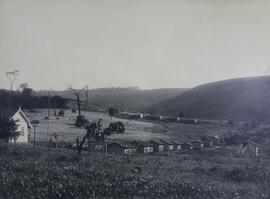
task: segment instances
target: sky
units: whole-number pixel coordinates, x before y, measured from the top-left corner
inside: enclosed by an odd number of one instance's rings
[[[65,90],[70,83],[73,87],[80,88],[86,85],[90,88],[107,87],[118,87],[136,86],[142,89],[169,88],[190,88],[204,83],[231,78],[265,75],[269,75],[270,69],[270,0],[265,0],[0,0],[0,88],[9,88],[9,82],[5,72],[16,70],[20,71],[16,81],[15,88],[26,81],[31,88],[37,89],[46,89]]]

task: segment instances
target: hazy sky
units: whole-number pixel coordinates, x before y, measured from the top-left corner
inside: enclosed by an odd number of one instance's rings
[[[270,0],[264,0],[106,0],[0,0],[0,88],[8,87],[6,72],[16,69],[21,71],[16,84],[28,82],[29,86],[36,89],[65,89],[68,83],[72,83],[74,87],[81,87],[88,84],[90,88],[114,86],[137,86],[143,89],[177,87],[191,87],[204,83],[222,79],[269,74],[270,62]]]

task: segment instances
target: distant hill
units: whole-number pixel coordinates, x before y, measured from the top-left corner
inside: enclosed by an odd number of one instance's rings
[[[206,84],[190,89],[179,95],[170,99],[152,106],[146,109],[146,112],[151,112],[166,115],[176,115],[179,113],[186,113],[187,116],[191,117],[209,119],[224,119],[247,120],[270,120],[270,76],[259,76],[261,77],[242,78],[220,81]]]
[[[88,91],[89,106],[93,105],[97,105],[106,109],[110,107],[114,107],[120,110],[131,111],[140,111],[145,109],[145,108],[176,96],[187,90],[183,88],[171,88],[159,89],[145,90],[141,90],[137,88],[101,88],[97,89],[92,89]],[[58,95],[64,98],[71,99],[75,99],[75,96],[68,91],[50,91],[50,95]],[[36,91],[35,94],[38,95],[47,95],[49,91]],[[85,92],[82,92],[81,96],[81,100],[85,102]]]

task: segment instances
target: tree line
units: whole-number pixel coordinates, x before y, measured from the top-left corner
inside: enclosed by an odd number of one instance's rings
[[[0,92],[0,109],[4,109],[8,107],[11,108],[15,109],[19,107],[20,106],[25,109],[27,109],[48,108],[50,103],[50,107],[53,108],[63,109],[67,108],[67,104],[68,100],[56,95],[51,97],[47,96],[36,96],[32,95],[32,89],[30,88],[25,88],[21,91],[19,91],[11,92],[7,90],[1,89]]]

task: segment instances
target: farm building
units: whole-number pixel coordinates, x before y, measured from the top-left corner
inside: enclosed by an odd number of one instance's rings
[[[20,132],[19,138],[18,136],[16,140],[10,140],[10,142],[27,143],[28,143],[30,134],[30,130],[32,127],[32,126],[29,119],[28,118],[22,110],[20,106],[17,110],[5,109],[0,110],[0,117],[4,119],[7,119],[14,120],[18,126],[17,129],[18,132]]]
[[[209,136],[208,139],[210,139],[212,141],[213,145],[219,145],[221,141],[220,138],[221,137],[215,136]]]
[[[123,119],[139,119],[143,118],[143,115],[138,113],[133,113],[124,112],[120,113],[116,116]]]
[[[160,116],[160,120],[162,121],[169,122],[177,122],[177,118],[175,117],[164,116]]]
[[[253,142],[249,140],[236,147],[236,153],[240,155],[245,157],[254,156],[258,156],[259,154],[259,146],[258,144]]]
[[[137,147],[129,143],[119,142],[114,142],[112,143],[111,143],[107,145],[107,149],[108,153],[115,153],[128,154],[132,154],[136,153],[137,149],[135,148]]]
[[[182,151],[185,152],[189,151],[193,149],[193,146],[191,144],[187,143],[183,143],[181,146]]]
[[[143,118],[147,120],[160,120],[160,116],[154,115],[146,114],[142,116],[144,117]]]
[[[198,120],[196,119],[189,119],[177,118],[177,122],[187,124],[199,124]]]
[[[180,151],[181,149],[181,143],[175,140],[172,140],[174,141],[170,141],[172,142],[174,147],[174,151]]]
[[[154,147],[154,152],[164,152],[165,150],[165,148],[164,143],[163,143],[159,141],[154,140],[150,141],[151,145],[152,143]]]
[[[213,141],[207,137],[201,137],[201,140],[204,145],[204,147],[212,147],[213,145]]]
[[[164,143],[166,153],[167,152],[175,150],[174,149],[174,144],[172,142],[165,140],[167,141],[163,140],[160,140],[160,142]]]
[[[196,140],[192,142],[193,148],[194,149],[201,149],[205,146],[204,145],[200,140]]]
[[[153,153],[154,151],[154,145],[150,143],[141,141],[133,141],[132,143],[135,147],[136,145],[137,151],[137,152],[142,153]]]

